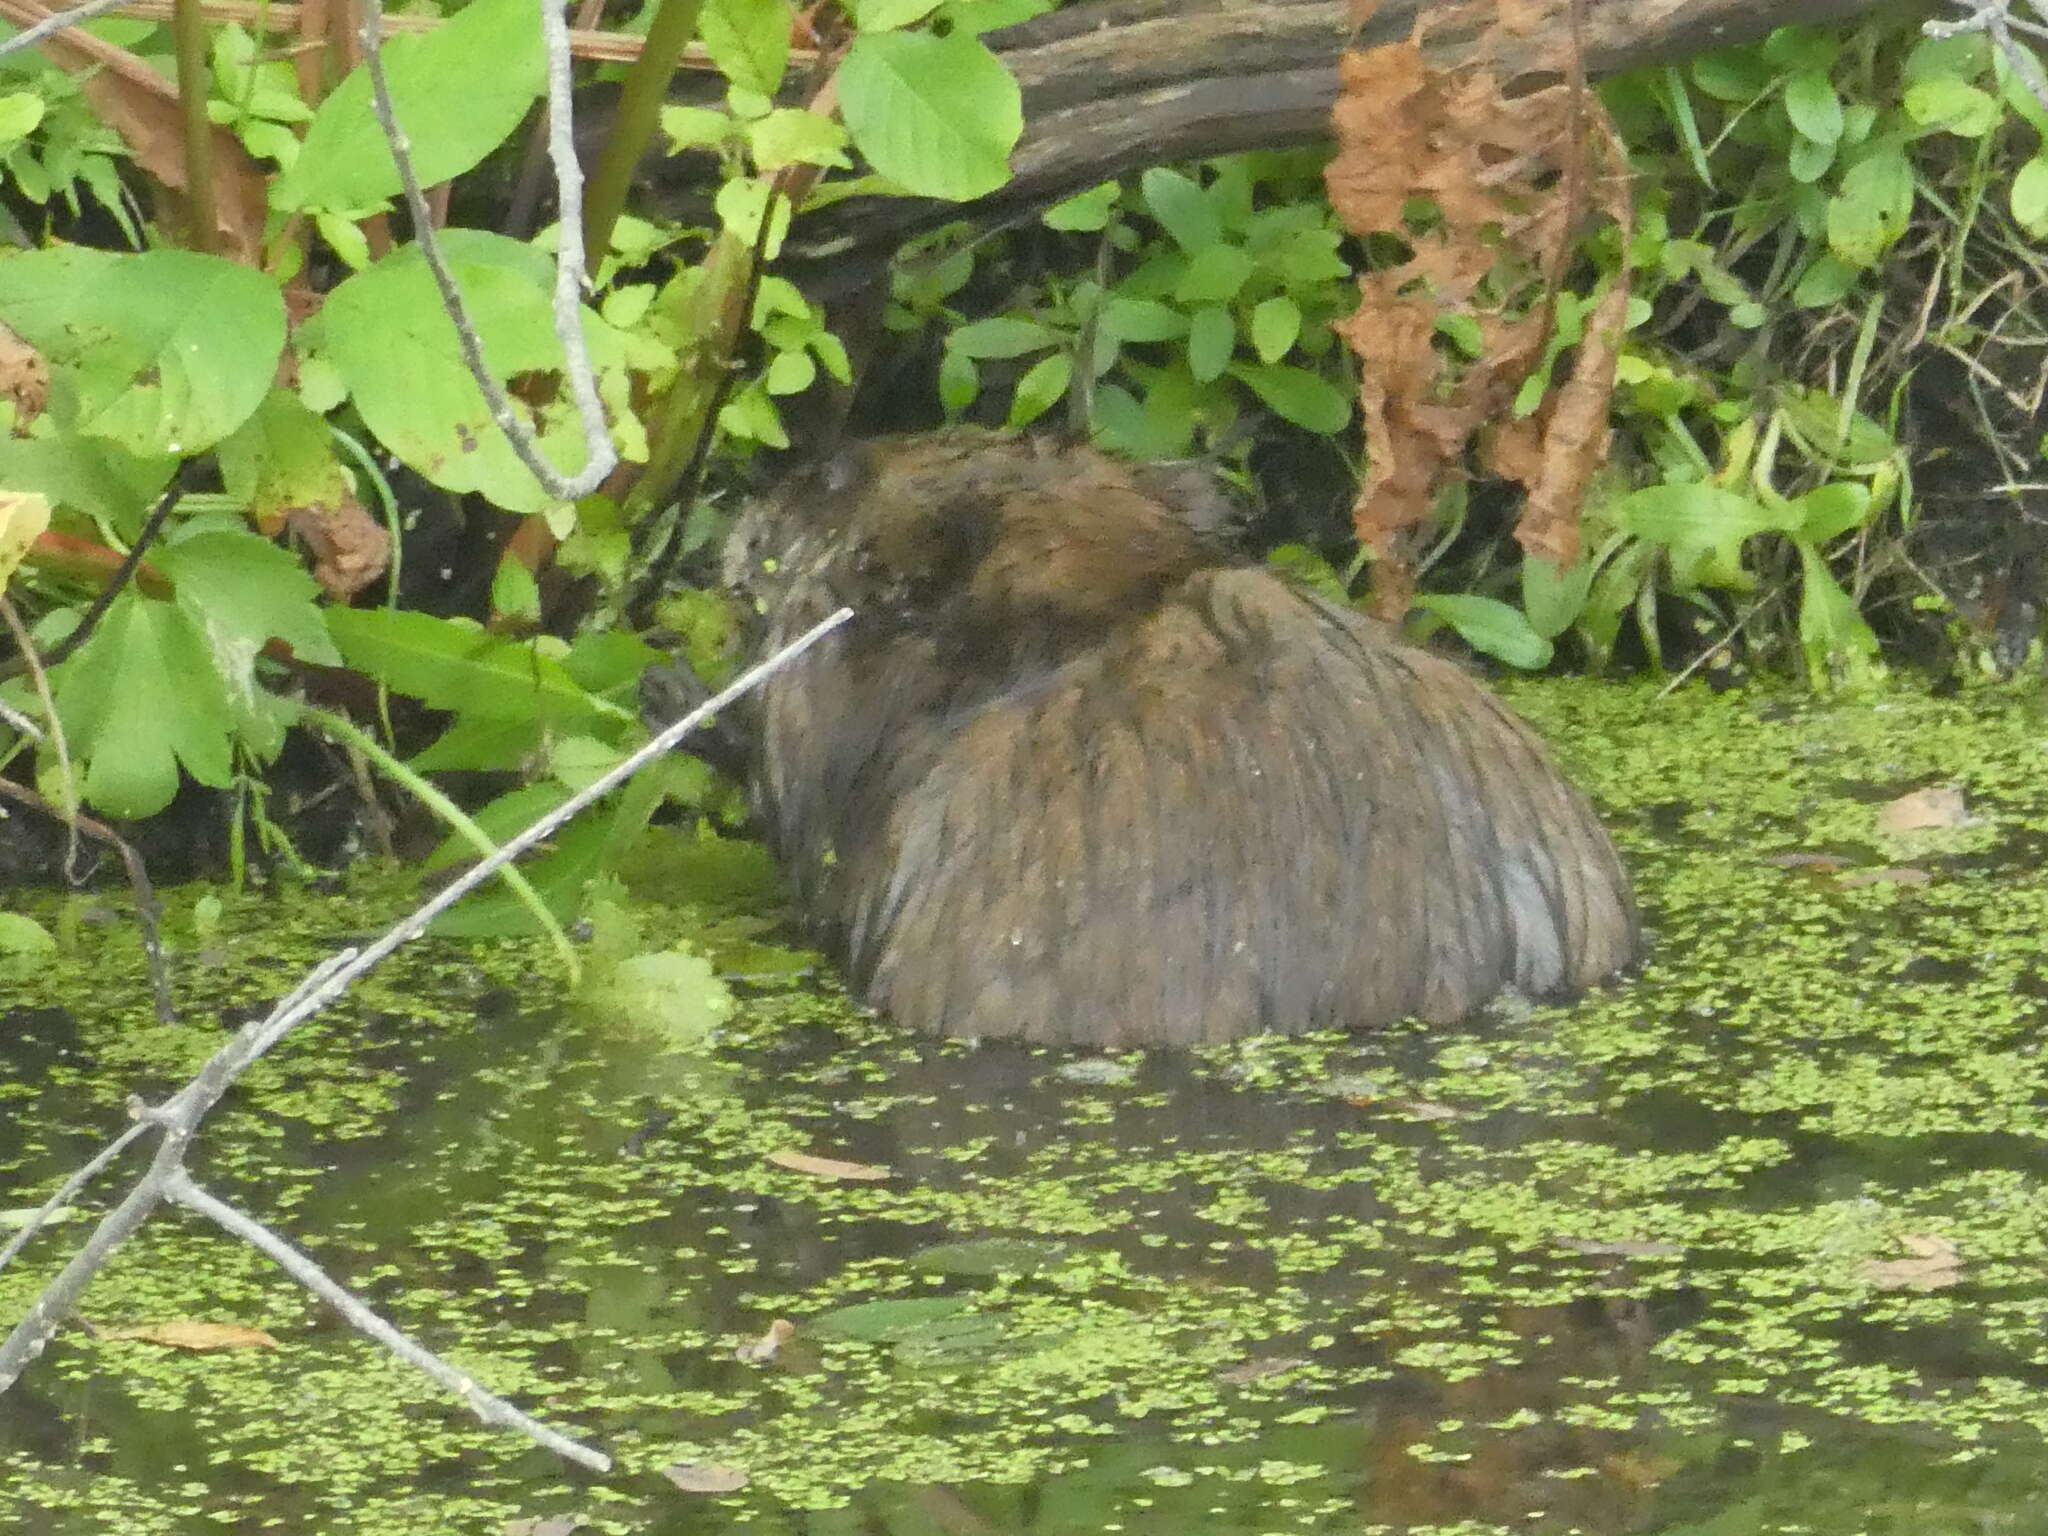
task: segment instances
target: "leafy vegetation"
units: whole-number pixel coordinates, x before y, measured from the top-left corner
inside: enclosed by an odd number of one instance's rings
[[[798,205],[881,191],[966,199],[999,186],[1020,125],[1017,90],[979,35],[1038,8],[989,0],[863,4],[823,46],[838,62],[829,99],[805,107],[791,91],[815,41],[781,0],[713,0],[694,24],[721,88],[618,117],[593,187],[594,285],[575,314],[621,471],[574,502],[549,494],[495,423],[417,243],[394,244],[385,220],[401,189],[363,68],[334,81],[275,56],[240,23],[215,28],[209,55],[217,219],[142,218],[135,189],[167,178],[164,143],[132,125],[148,92],[122,75],[112,95],[32,51],[0,60],[0,137],[20,250],[0,262],[0,310],[35,362],[7,392],[0,484],[40,499],[46,516],[7,592],[53,664],[45,690],[17,661],[0,697],[44,738],[6,727],[8,763],[54,803],[132,819],[163,811],[184,779],[226,790],[263,847],[283,845],[262,787],[294,729],[334,719],[337,668],[375,685],[381,746],[416,774],[506,773],[562,791],[632,745],[648,576],[717,542],[723,503],[688,477],[695,441],[715,422],[715,483],[792,436],[788,413],[853,380],[855,361],[819,305],[775,272],[749,278],[752,252],[773,263]],[[1546,667],[1557,653],[1680,669],[1735,652],[1824,686],[1878,676],[1885,614],[1949,601],[1905,543],[1922,515],[1903,442],[1925,333],[1900,298],[1925,276],[1957,317],[1940,340],[1968,351],[1985,241],[2025,239],[2048,222],[2047,110],[1983,38],[1797,28],[1603,88],[1638,171],[1634,233],[1596,233],[1553,311],[1552,364],[1581,338],[1600,294],[1625,281],[1634,293],[1619,357],[1615,456],[1583,507],[1584,551],[1573,565],[1501,558],[1499,496],[1460,485],[1441,498],[1414,625],[1446,624],[1514,667]],[[1289,485],[1273,471],[1291,446],[1342,438],[1358,382],[1329,329],[1355,302],[1351,265],[1392,259],[1401,235],[1348,244],[1322,196],[1318,153],[1285,151],[1147,172],[1081,192],[1006,236],[929,236],[897,268],[880,364],[929,392],[910,415],[1073,426],[1138,457],[1205,455],[1291,513],[1285,562],[1332,592],[1355,594],[1365,576],[1335,489]],[[442,248],[487,369],[540,457],[571,475],[591,452],[555,323],[554,229],[528,239],[482,227],[544,81],[542,34],[523,0],[479,0],[386,47],[389,95],[424,182],[458,186]],[[665,798],[700,811],[723,803],[705,772],[679,767],[586,848],[562,847],[534,883],[567,917],[583,876],[611,860]],[[651,143],[704,199],[679,214],[610,200],[606,169]],[[104,612],[91,605],[174,476],[194,487]],[[129,20],[94,23],[98,55],[174,70],[166,30]],[[707,669],[722,664],[705,594],[680,590],[659,615]],[[421,520],[485,527],[432,582]],[[1533,411],[1553,378],[1546,363],[1516,408]],[[1439,346],[1476,344],[1448,319]]]

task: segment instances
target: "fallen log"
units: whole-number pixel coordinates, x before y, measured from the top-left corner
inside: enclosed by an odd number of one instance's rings
[[[907,198],[852,198],[800,219],[785,252],[785,263],[843,262],[888,253],[919,232],[961,219],[982,227],[1001,225],[1112,176],[1140,167],[1253,149],[1295,146],[1324,140],[1337,86],[1336,59],[1352,39],[1345,0],[1102,0],[1070,7],[988,36],[1023,90],[1026,130],[1012,158],[1013,181],[992,195],[963,205]],[[1782,25],[1842,21],[1876,10],[1889,0],[1583,0],[1586,70],[1597,77],[1753,40]],[[1531,60],[1558,58],[1566,49],[1571,23],[1565,5],[1493,63],[1505,79],[1526,75]],[[1448,0],[1385,0],[1357,37],[1356,47],[1371,47],[1408,36],[1419,13]],[[1434,52],[1454,61],[1492,43],[1446,30],[1432,40]]]

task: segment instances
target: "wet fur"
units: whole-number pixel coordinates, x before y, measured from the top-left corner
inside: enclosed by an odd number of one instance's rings
[[[1222,506],[1209,489],[1083,451],[958,431],[869,444],[752,508],[737,528],[728,570],[763,615],[762,647],[776,646],[845,601],[861,612],[849,628],[768,684],[759,700],[756,808],[803,906],[864,997],[911,1027],[939,1033],[1106,1046],[1211,1043],[1250,1034],[1458,1018],[1510,986],[1532,996],[1573,992],[1630,964],[1639,938],[1628,882],[1603,828],[1527,727],[1459,669],[1266,571],[1229,560],[1205,539]]]

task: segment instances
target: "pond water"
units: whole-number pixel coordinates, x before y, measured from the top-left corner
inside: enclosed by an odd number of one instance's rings
[[[308,1299],[262,1257],[189,1218],[160,1216],[97,1282],[76,1324],[0,1403],[0,1529],[33,1535],[229,1532],[616,1532],[1651,1533],[1992,1533],[2048,1530],[2048,1061],[2043,1058],[2048,722],[2031,692],[1810,705],[1787,697],[1544,685],[1516,692],[1607,810],[1640,881],[1657,947],[1644,975],[1571,1008],[1507,1008],[1463,1026],[1115,1059],[925,1041],[862,1016],[775,944],[756,858],[675,839],[634,876],[651,928],[690,933],[736,982],[741,1005],[706,1043],[664,1038],[569,1004],[553,958],[533,944],[420,944],[254,1070],[213,1121],[196,1164],[202,1182],[288,1235],[405,1330],[547,1422],[618,1457],[619,1471],[596,1479],[472,1418]],[[227,897],[219,928],[195,935],[196,890],[170,894],[184,1024],[151,1023],[132,931],[82,899],[36,909],[66,943],[61,970],[13,987],[0,1023],[0,1210],[27,1205],[123,1124],[126,1094],[160,1095],[317,955],[394,915],[402,894],[365,877],[339,897]],[[81,1216],[0,1275],[0,1325],[11,1324],[86,1229]],[[1888,832],[1881,810],[1898,795],[1952,781],[1967,795],[1963,824]],[[147,1331],[188,1319],[264,1329],[276,1347],[169,1350]],[[773,1358],[741,1358],[782,1319]]]

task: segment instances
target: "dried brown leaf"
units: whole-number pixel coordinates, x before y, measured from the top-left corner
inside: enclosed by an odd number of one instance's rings
[[[53,64],[77,76],[79,88],[101,120],[124,140],[136,165],[166,188],[186,193],[190,184],[184,149],[182,112],[174,84],[134,54],[73,27],[43,40],[39,49]],[[267,208],[264,172],[231,131],[216,125],[210,132],[215,197],[214,223],[224,254],[249,265],[258,261]],[[36,0],[0,0],[0,17],[26,28],[54,13]]]
[[[1959,1250],[1952,1241],[1936,1235],[1904,1235],[1899,1240],[1909,1256],[1897,1259],[1865,1261],[1859,1272],[1864,1280],[1881,1290],[1911,1289],[1924,1291],[1949,1288],[1961,1282],[1964,1266]]]
[[[676,1487],[685,1492],[716,1495],[736,1492],[748,1486],[751,1476],[744,1470],[715,1463],[683,1462],[664,1468],[662,1475]]]
[[[1876,825],[1880,832],[1894,834],[1913,831],[1950,829],[1964,825],[1969,819],[1964,792],[1957,785],[1934,785],[1908,793],[1882,807],[1877,814]]]
[[[136,1341],[197,1352],[257,1348],[278,1348],[279,1341],[264,1330],[244,1325],[187,1320],[173,1320],[158,1323],[100,1330],[98,1336],[108,1339]]]
[[[893,1170],[885,1166],[866,1164],[818,1156],[790,1150],[780,1150],[767,1154],[767,1161],[784,1168],[822,1178],[853,1181],[878,1181],[891,1177]]]
[[[350,495],[332,503],[311,503],[288,510],[285,523],[305,544],[312,556],[312,574],[329,597],[346,600],[382,576],[389,567],[390,541],[387,529]]]

